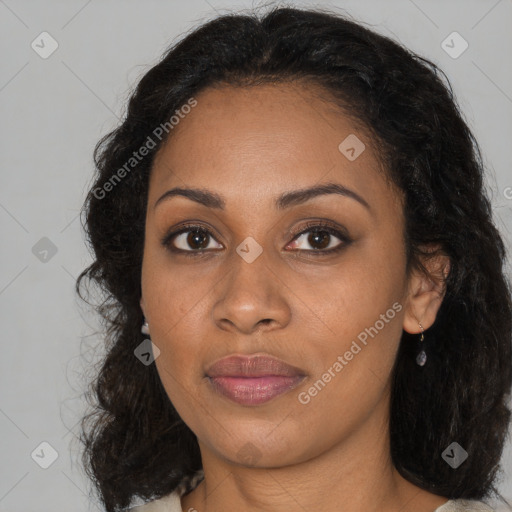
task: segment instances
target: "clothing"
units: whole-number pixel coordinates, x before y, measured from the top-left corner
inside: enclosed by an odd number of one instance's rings
[[[180,498],[177,492],[174,492],[158,500],[153,501],[141,506],[129,509],[130,511],[137,512],[188,512],[183,510],[182,511]],[[489,507],[482,502],[477,501],[459,500],[449,500],[448,502],[435,510],[435,512],[493,512],[493,509]]]
[[[204,477],[204,473],[200,469],[190,482],[184,482],[173,492],[159,499],[137,506],[135,504],[140,502],[135,500],[127,510],[130,512],[198,512],[193,509],[189,511],[183,510],[181,506],[181,496],[190,489],[194,489]],[[495,512],[492,508],[480,501],[468,500],[458,500],[449,500],[444,504],[432,512]]]

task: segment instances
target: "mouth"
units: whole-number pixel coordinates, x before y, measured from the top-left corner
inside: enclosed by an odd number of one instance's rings
[[[236,403],[249,406],[263,404],[282,394],[298,386],[305,379],[306,374],[298,368],[290,365],[281,360],[265,355],[246,356],[240,355],[234,355],[220,360],[210,366],[206,373],[209,382],[213,390]]]

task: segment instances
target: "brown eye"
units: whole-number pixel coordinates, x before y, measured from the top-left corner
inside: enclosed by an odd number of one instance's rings
[[[209,229],[199,224],[183,224],[177,228],[169,232],[161,239],[161,244],[169,251],[176,254],[186,256],[203,256],[215,249],[223,248],[223,246],[217,242],[212,233]]]
[[[352,242],[348,235],[330,225],[316,222],[306,225],[306,229],[299,233],[287,247],[303,252],[310,253],[316,256],[325,255],[339,251]],[[189,256],[202,255],[213,250],[220,249],[224,247],[217,242],[209,230],[199,225],[186,225],[177,230],[172,232],[165,236],[161,243],[165,247],[172,252]],[[312,248],[301,247],[301,245],[308,245]]]
[[[322,231],[311,231],[307,239],[308,243],[316,249],[325,249],[329,245],[329,241],[332,235],[323,229]]]
[[[338,231],[328,227],[317,226],[312,229],[300,233],[288,247],[292,246],[292,248],[312,252],[330,253],[340,249],[349,242],[348,238]],[[308,245],[312,248],[303,247]],[[338,239],[338,243],[336,243],[336,238]]]
[[[194,249],[203,249],[207,248],[208,244],[208,235],[203,231],[189,231],[185,239],[186,244],[190,247]]]
[[[168,240],[167,244],[178,250],[191,252],[215,248],[210,246],[210,240],[214,240],[210,232],[202,228],[196,228],[189,229],[183,229],[180,231],[173,234]]]

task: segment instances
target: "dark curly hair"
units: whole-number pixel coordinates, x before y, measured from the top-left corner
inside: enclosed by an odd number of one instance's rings
[[[174,490],[203,467],[197,439],[170,402],[154,364],[145,367],[133,354],[142,341],[141,272],[149,175],[156,152],[172,134],[168,120],[203,89],[217,85],[243,86],[301,81],[320,86],[326,97],[369,130],[388,178],[404,192],[405,237],[408,267],[427,271],[420,261],[424,244],[437,244],[441,253],[451,258],[445,296],[434,324],[425,332],[430,363],[418,370],[411,335],[403,333],[393,372],[390,424],[392,462],[403,477],[419,487],[450,499],[480,499],[499,495],[496,486],[511,413],[507,405],[512,382],[512,292],[504,273],[506,249],[492,218],[492,209],[484,188],[481,151],[461,113],[448,79],[433,63],[357,22],[331,10],[274,6],[261,16],[255,11],[225,14],[201,25],[169,49],[159,62],[142,77],[130,98],[123,122],[99,141],[93,154],[97,172],[82,210],[82,222],[95,260],[78,277],[75,288],[80,297],[84,278],[103,292],[95,307],[105,326],[106,355],[90,388],[96,402],[82,420],[80,440],[84,445],[83,464],[108,512],[122,510],[137,496],[143,499],[158,498]],[[155,141],[147,156],[126,172],[126,164],[157,128],[167,123],[166,135]],[[440,455],[455,440],[470,454],[467,460],[454,471]]]

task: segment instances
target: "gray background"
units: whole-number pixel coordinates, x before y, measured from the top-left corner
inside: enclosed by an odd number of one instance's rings
[[[0,223],[2,231],[2,257],[0,269],[0,303],[2,334],[0,417],[0,511],[98,510],[94,502],[87,499],[89,484],[80,468],[75,434],[84,404],[82,396],[87,376],[83,373],[102,357],[96,349],[98,320],[74,294],[74,279],[90,261],[77,216],[93,174],[92,151],[97,140],[118,123],[130,91],[144,72],[154,65],[168,45],[200,23],[228,10],[251,7],[251,2],[214,0],[164,1],[28,1],[0,0],[0,30],[3,64],[0,74],[0,93],[2,185],[0,191]],[[446,1],[405,0],[373,1],[294,2],[299,5],[339,7],[437,63],[448,74],[466,117],[482,147],[488,171],[487,180],[497,222],[510,248],[512,225],[512,143],[512,72],[509,60],[512,53],[512,0]],[[440,45],[455,30],[470,44],[459,58],[451,58]],[[30,45],[45,30],[58,42],[58,49],[45,60]],[[507,474],[499,489],[512,500],[512,450],[509,439],[503,460]],[[40,463],[50,462],[51,450],[40,443],[48,442],[59,455],[48,469],[42,469],[31,456]]]

